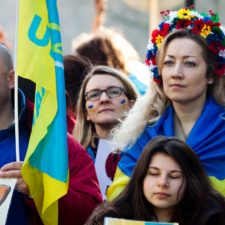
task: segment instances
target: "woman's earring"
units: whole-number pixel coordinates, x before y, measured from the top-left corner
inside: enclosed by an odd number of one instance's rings
[[[213,82],[213,80],[208,80],[208,84],[212,84]]]

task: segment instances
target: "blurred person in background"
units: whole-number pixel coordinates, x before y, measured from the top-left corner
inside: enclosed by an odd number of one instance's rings
[[[67,116],[67,128],[69,133],[72,133],[76,123],[76,117],[77,102],[79,93],[82,83],[91,67],[91,64],[89,60],[80,56],[76,55],[65,55],[64,58],[64,74],[65,80],[66,96]]]
[[[94,0],[95,14],[93,21],[92,30],[94,32],[100,29],[101,29],[102,26],[104,26],[106,16],[107,4],[107,0]]]
[[[137,52],[129,41],[119,32],[112,28],[100,27],[102,28],[92,33],[83,33],[73,40],[73,53],[87,58],[95,65],[106,65],[117,69],[125,73],[136,87],[140,94],[144,94],[147,90],[150,78],[150,74],[146,66],[140,62],[140,58]]]

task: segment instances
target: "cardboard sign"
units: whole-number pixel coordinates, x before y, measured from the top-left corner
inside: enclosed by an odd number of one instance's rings
[[[0,225],[5,225],[6,223],[7,216],[8,212],[12,197],[12,194],[14,190],[16,182],[16,179],[10,178],[11,179],[0,178]]]
[[[124,219],[112,218],[106,217],[104,220],[104,225],[180,225],[177,223],[173,223],[157,222],[152,222],[144,221],[128,220]]]

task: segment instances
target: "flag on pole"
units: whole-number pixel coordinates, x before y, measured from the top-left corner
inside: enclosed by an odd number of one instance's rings
[[[45,225],[58,225],[58,199],[67,193],[68,187],[68,158],[66,129],[66,115],[65,94],[62,51],[62,47],[58,13],[57,10],[57,0],[20,0],[18,11],[18,35],[16,73],[18,75],[31,80],[36,83],[35,103],[32,130],[27,152],[22,170],[23,177],[28,185],[30,193],[34,200],[39,213]]]

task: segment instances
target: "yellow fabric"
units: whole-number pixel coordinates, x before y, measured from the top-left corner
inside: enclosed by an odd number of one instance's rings
[[[41,21],[36,33],[33,35],[38,39],[42,39],[45,35],[47,36],[49,32],[50,25],[48,20],[48,16],[47,5],[46,0],[37,0],[39,1],[31,0],[20,0],[19,4],[18,31],[17,61],[16,68],[17,74],[25,78],[32,79],[36,83],[41,86],[46,88],[50,92],[54,94],[56,93],[55,70],[55,63],[53,59],[50,54],[51,48],[51,41],[48,41],[45,46],[39,46],[35,43],[31,41],[31,37],[29,36],[31,25],[34,20],[35,16],[40,17]],[[32,62],[33,63],[27,63]],[[51,109],[51,107],[48,108]]]
[[[126,185],[127,185],[130,180],[130,177],[126,176],[119,168],[118,166],[114,177],[114,178],[113,182],[107,190],[107,198],[110,202],[111,201],[117,197],[124,189]]]
[[[214,177],[210,176],[209,178],[211,182],[213,187],[221,194],[225,197],[225,180],[219,180]]]
[[[59,194],[63,195],[66,194],[68,187],[68,183],[64,183],[52,178],[46,174],[41,172],[34,168],[30,167],[29,163],[25,163],[23,169],[23,174],[25,178],[29,185],[30,194],[34,200],[39,214],[40,215],[42,220],[45,225],[57,225],[58,223],[58,202],[56,201],[59,197]],[[29,182],[29,180],[33,180],[34,178],[35,177],[36,182]]]
[[[56,31],[59,32],[59,28],[58,24],[54,22],[49,23],[49,13],[47,5],[48,0],[20,0],[19,3],[17,56],[16,71],[17,75],[30,79],[36,83],[36,94],[33,125],[27,152],[22,170],[23,177],[28,186],[40,216],[45,225],[58,225],[58,199],[67,193],[68,187],[68,155],[67,146],[56,146],[61,150],[60,158],[67,160],[59,162],[53,160],[54,156],[45,157],[49,152],[43,153],[44,157],[38,153],[37,149],[46,150],[46,145],[39,145],[49,132],[50,127],[59,111],[58,109],[59,103],[57,99],[58,94],[56,86],[56,64],[62,68],[62,63],[54,60],[51,53],[63,53],[60,49],[61,45],[61,41],[52,44],[52,33]],[[64,167],[66,171],[65,179],[60,180],[51,176],[46,172],[44,164],[50,164],[51,162],[58,163],[59,168]],[[40,159],[40,164],[37,163],[37,168],[31,166],[31,161],[39,157]],[[52,171],[57,174],[60,169]],[[39,169],[41,163],[43,170]],[[54,8],[49,8],[49,10],[54,10]],[[66,131],[65,133],[65,141],[66,139]],[[56,150],[54,146],[51,147]]]

